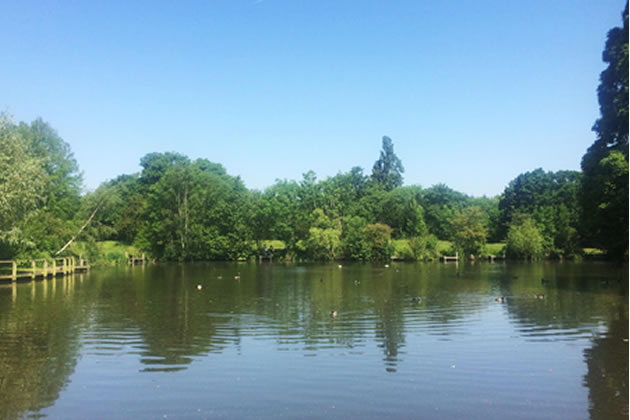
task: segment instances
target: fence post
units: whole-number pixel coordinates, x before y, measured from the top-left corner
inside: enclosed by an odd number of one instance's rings
[[[63,273],[64,275],[67,274],[67,258],[63,258]]]
[[[47,272],[48,264],[47,259],[44,259],[43,266],[43,278],[46,279],[48,274]]]
[[[35,279],[36,269],[36,264],[35,260],[32,260],[31,263],[31,268],[32,270],[31,275],[31,279]]]
[[[52,275],[54,278],[57,274],[56,260],[54,257],[52,260]]]
[[[16,261],[12,261],[12,281],[16,281],[17,279],[17,263]]]

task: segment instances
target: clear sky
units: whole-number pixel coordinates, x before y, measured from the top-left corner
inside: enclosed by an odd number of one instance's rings
[[[601,56],[608,30],[622,24],[623,0],[443,1],[349,1],[245,0],[161,2],[155,1],[1,1],[0,107],[18,121],[30,121],[41,116],[70,144],[83,173],[86,189],[94,189],[104,180],[139,171],[139,159],[148,152],[173,151],[223,164],[231,175],[240,175],[249,188],[264,189],[278,179],[299,179],[312,168],[320,180],[360,165],[368,175],[380,152],[382,135],[390,136],[405,168],[404,183],[428,186],[441,182],[470,195],[499,195],[510,180],[521,173],[540,167],[546,170],[579,169],[580,158],[595,138],[591,128],[599,113],[596,92],[599,74],[604,68]]]

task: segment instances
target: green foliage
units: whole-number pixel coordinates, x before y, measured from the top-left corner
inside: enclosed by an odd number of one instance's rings
[[[162,157],[151,153],[148,168],[150,168],[149,176],[141,175],[140,180],[144,185],[147,196],[146,208],[142,212],[143,222],[138,233],[139,239],[134,242],[140,246],[148,245],[151,252],[157,259],[176,260],[235,259],[244,258],[255,252],[250,241],[252,235],[248,227],[248,220],[252,210],[252,204],[248,193],[239,178],[234,178],[227,175],[221,166],[202,159],[191,162],[183,156],[171,154]],[[155,183],[149,184],[152,179]]]
[[[101,265],[124,264],[128,264],[128,255],[139,256],[143,253],[134,246],[115,241],[86,241],[74,242],[70,247],[71,253],[76,256],[80,255],[89,260],[90,265]]]
[[[417,201],[417,197],[421,195],[421,187],[399,187],[385,194],[378,220],[383,223],[389,225],[392,229],[393,237],[397,239],[420,236],[426,234],[426,226],[424,220],[424,211]]]
[[[367,223],[361,216],[349,216],[344,219],[341,243],[342,254],[345,259],[367,261],[370,256],[370,248],[367,241],[366,230]]]
[[[616,259],[621,259],[628,251],[628,160],[619,151],[612,151],[609,155],[601,160],[596,171],[591,172],[591,176],[586,178],[583,192],[584,198],[583,202],[585,215],[583,222],[589,231],[591,244],[606,250],[609,255]]]
[[[316,227],[311,227],[309,230],[309,237],[304,241],[298,241],[298,247],[308,259],[315,260],[325,261],[334,259],[341,242],[340,240],[341,232],[336,229],[328,228],[324,229]]]
[[[485,252],[484,250],[485,255],[502,255],[505,251],[505,244],[503,243],[487,243],[485,246]]]
[[[134,247],[161,260],[232,260],[253,257],[270,240],[280,241],[284,255],[311,260],[328,260],[341,257],[356,260],[388,260],[392,254],[410,260],[433,258],[442,253],[483,254],[486,237],[496,241],[504,238],[515,213],[528,212],[540,230],[546,254],[577,252],[579,240],[577,195],[580,175],[573,172],[546,173],[540,170],[520,175],[506,189],[502,198],[468,197],[441,184],[425,189],[418,186],[402,187],[402,164],[394,152],[392,140],[384,136],[382,150],[369,178],[357,167],[319,182],[313,171],[305,172],[300,182],[281,180],[263,191],[248,191],[239,178],[228,175],[222,165],[203,159],[192,160],[175,152],[146,154],[140,161],[141,173],[116,177],[80,198],[79,193],[81,178],[69,147],[44,121],[15,125],[4,116],[0,121],[0,256],[54,254],[94,213],[94,218],[68,252],[85,252],[94,258],[105,252],[105,259],[118,260],[122,254],[118,251],[105,251],[96,245],[110,240]],[[599,174],[593,187],[601,195],[594,219],[607,219],[610,225],[597,231],[607,235],[628,217],[619,212],[627,193],[627,157],[610,154],[598,163]],[[627,246],[627,240],[614,246],[620,249]]]
[[[43,204],[46,181],[46,176],[42,166],[42,159],[28,154],[28,144],[18,131],[10,119],[5,114],[0,114],[0,258],[10,258],[22,250],[35,246],[23,232],[24,219],[33,215]]]
[[[495,197],[489,198],[484,196],[484,197],[469,198],[468,201],[469,205],[481,208],[484,216],[486,226],[488,230],[488,240],[492,242],[497,242],[501,240],[499,224],[500,217],[499,204],[499,197]]]
[[[311,218],[312,222],[306,239],[302,240],[298,240],[296,246],[302,258],[313,260],[320,260],[324,261],[336,258],[341,242],[341,231],[335,228],[334,224],[324,213],[322,209],[318,208],[312,212]]]
[[[435,259],[439,256],[438,251],[438,239],[433,235],[423,235],[401,240],[393,240],[394,250],[394,255],[405,260],[415,261],[420,260],[431,260]]]
[[[379,223],[369,224],[364,228],[365,238],[369,252],[369,259],[373,261],[389,261],[394,251],[391,239],[392,228],[386,225]]]
[[[546,172],[541,169],[537,169],[520,175],[508,184],[499,202],[499,228],[501,232],[500,236],[505,237],[515,215],[526,213],[530,215],[539,228],[544,240],[545,254],[556,253],[567,255],[575,253],[578,248],[579,242],[578,232],[581,209],[579,203],[579,193],[581,186],[581,174],[573,171]]]
[[[623,13],[623,28],[616,27],[609,31],[603,55],[603,59],[607,66],[600,76],[600,84],[598,88],[598,97],[601,115],[592,129],[597,133],[597,139],[582,158],[582,167],[584,174],[581,200],[583,212],[582,224],[584,228],[585,243],[605,249],[610,257],[621,260],[628,251],[628,2]]]
[[[27,142],[30,155],[41,159],[41,164],[46,176],[44,203],[45,210],[64,222],[73,218],[80,205],[80,192],[82,180],[78,165],[69,146],[49,124],[38,118],[29,125],[20,122],[18,129],[19,133]]]
[[[457,212],[468,206],[468,196],[453,190],[444,184],[438,184],[422,191],[422,195],[419,202],[424,211],[424,218],[429,232],[444,240],[448,240],[452,239],[452,226],[451,221]]]
[[[627,161],[628,157],[628,127],[629,121],[628,106],[628,76],[629,72],[628,51],[628,2],[622,14],[623,22],[623,28],[615,27],[609,31],[602,57],[607,66],[600,76],[600,84],[598,88],[598,99],[600,107],[600,118],[595,122],[593,129],[598,137],[582,159],[582,169],[587,175],[598,166],[600,161],[608,155],[612,150],[622,151]]]
[[[25,256],[45,255],[55,252],[71,235],[75,228],[73,219],[79,207],[80,199],[79,193],[81,180],[76,163],[68,146],[48,124],[39,119],[28,125],[23,123],[16,125],[5,116],[1,114],[0,119],[0,258],[11,258]]]
[[[372,170],[372,180],[377,184],[381,186],[384,190],[389,191],[397,187],[402,186],[403,180],[402,173],[404,173],[404,168],[401,161],[394,152],[394,148],[392,140],[385,135],[382,140],[382,148],[379,159],[374,164]]]
[[[537,227],[535,222],[529,215],[519,214],[514,217],[514,221],[510,224],[507,236],[506,253],[510,258],[521,258],[536,259],[542,257],[544,253],[544,240],[543,236]]]
[[[479,207],[468,207],[457,213],[452,221],[453,241],[456,249],[464,256],[472,255],[479,255],[482,251],[486,242],[487,236],[486,221],[482,211]]]

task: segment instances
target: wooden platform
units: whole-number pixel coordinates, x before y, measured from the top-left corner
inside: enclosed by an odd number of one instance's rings
[[[126,255],[128,259],[128,263],[131,265],[141,264],[143,265],[148,262],[147,261],[147,257],[146,259],[144,252],[140,257],[133,256],[126,253]]]
[[[440,261],[444,262],[446,262],[444,263],[453,261],[454,262],[458,262],[459,260],[458,252],[456,252],[455,256],[444,256],[440,257]]]
[[[63,258],[42,259],[28,260],[10,260],[0,261],[0,280],[5,280],[16,281],[19,279],[31,279],[53,277],[60,275],[65,275],[89,270],[89,265],[87,260],[80,258],[77,265],[76,257],[65,257]]]

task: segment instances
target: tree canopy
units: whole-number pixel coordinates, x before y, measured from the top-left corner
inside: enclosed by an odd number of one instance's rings
[[[585,243],[589,245],[604,248],[613,258],[622,258],[628,250],[628,65],[628,2],[622,15],[624,27],[615,27],[609,31],[602,59],[608,65],[601,74],[598,90],[598,97],[601,117],[592,126],[597,138],[584,155],[581,163],[584,176],[581,192]]]
[[[392,140],[385,135],[382,139],[382,148],[379,159],[374,164],[372,170],[372,179],[386,191],[390,191],[395,188],[403,185],[403,178],[404,168],[401,161],[394,152],[394,148]]]

